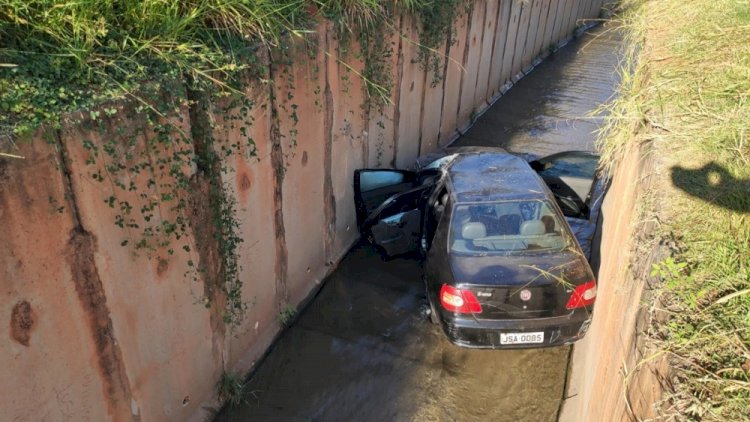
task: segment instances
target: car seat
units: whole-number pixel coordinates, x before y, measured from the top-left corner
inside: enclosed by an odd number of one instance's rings
[[[484,224],[480,222],[466,222],[462,227],[461,234],[464,240],[465,244],[465,249],[468,251],[479,251],[486,250],[486,248],[480,246],[474,245],[474,240],[484,238],[487,236],[487,232],[486,228]]]
[[[548,215],[546,215],[541,217],[541,221],[543,222],[545,229],[545,233],[555,233],[555,221],[553,217]]]
[[[462,237],[467,240],[472,240],[482,238],[487,236],[486,226],[480,222],[468,222],[463,225],[461,233]]]
[[[545,234],[546,230],[545,225],[541,220],[527,220],[522,223],[520,227],[520,234],[524,236],[536,236]]]

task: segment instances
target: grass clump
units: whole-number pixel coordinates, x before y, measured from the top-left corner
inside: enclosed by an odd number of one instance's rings
[[[286,305],[279,313],[279,323],[284,327],[289,327],[297,314],[296,308],[290,305]]]
[[[85,0],[73,2],[54,0],[0,0],[0,133],[25,134],[44,123],[56,123],[64,113],[86,108],[105,101],[137,95],[144,80],[154,84],[170,80],[182,80],[186,75],[197,80],[207,80],[224,88],[230,85],[232,76],[253,65],[258,44],[277,45],[285,32],[298,33],[307,27],[309,19],[305,2],[301,0],[197,0],[190,1],[164,0],[115,1],[103,0]]]
[[[220,401],[233,407],[246,403],[248,399],[248,391],[242,377],[238,374],[232,374],[227,372],[223,372],[216,386],[218,397]]]
[[[600,143],[606,165],[614,166],[624,150],[634,143],[648,141],[652,143],[652,159],[657,160],[660,178],[658,184],[660,232],[677,240],[673,256],[654,266],[652,273],[665,283],[658,301],[665,310],[666,321],[655,323],[652,341],[670,357],[671,387],[664,411],[679,420],[750,420],[750,138],[750,3],[736,0],[652,1],[634,0],[627,2],[622,22],[630,30],[631,47],[620,98],[610,107],[609,122]]]
[[[214,228],[196,246],[199,254],[213,240],[222,260],[215,269],[218,289],[208,289],[201,301],[208,307],[226,301],[224,319],[228,326],[238,326],[248,305],[243,299],[237,248],[241,242],[235,204],[225,190],[223,175],[229,170],[227,157],[239,153],[255,155],[252,108],[268,106],[246,96],[244,88],[278,83],[266,58],[278,56],[291,60],[285,53],[326,18],[333,21],[341,37],[358,41],[362,66],[345,63],[350,59],[342,41],[337,51],[327,52],[364,81],[367,106],[387,104],[391,99],[392,74],[391,70],[392,42],[383,42],[401,28],[394,22],[409,13],[429,23],[428,0],[169,0],[0,0],[0,160],[23,158],[14,142],[44,127],[49,141],[62,143],[74,138],[55,131],[64,126],[97,135],[97,139],[79,139],[89,155],[85,162],[90,179],[101,184],[104,202],[113,210],[115,226],[123,230],[120,245],[159,260],[182,252],[190,269],[184,275],[195,280],[211,272],[198,262],[186,240],[194,226],[195,206],[190,204],[196,183],[207,181],[206,195],[210,212],[204,217]],[[299,43],[314,57],[318,48],[313,35]],[[242,142],[230,138],[219,126],[238,131]],[[293,320],[293,309],[281,312],[282,323]],[[292,104],[291,118],[297,123],[296,104]],[[289,139],[296,139],[296,129],[291,129]],[[60,203],[64,198],[50,198],[50,203]],[[451,21],[442,24],[448,33]],[[197,168],[194,176],[186,169]],[[181,124],[189,121],[190,131]]]
[[[425,50],[431,51],[445,41],[451,25],[457,1],[397,0],[382,2],[374,0],[131,0],[84,0],[69,2],[58,0],[0,0],[0,135],[24,135],[47,123],[58,125],[63,115],[109,101],[139,96],[145,82],[158,86],[169,81],[196,80],[215,86],[210,90],[238,91],[243,70],[257,70],[257,49],[278,47],[291,36],[304,37],[322,17],[333,21],[342,34],[357,34],[365,56],[366,94],[383,103],[390,93],[390,68],[386,64],[392,52],[385,38],[400,28],[394,23],[400,15],[413,14],[424,24],[420,36]]]

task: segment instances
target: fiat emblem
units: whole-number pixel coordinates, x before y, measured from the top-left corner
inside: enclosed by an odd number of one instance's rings
[[[526,301],[530,300],[532,295],[530,290],[526,289],[525,289],[520,292],[520,296],[521,300]]]

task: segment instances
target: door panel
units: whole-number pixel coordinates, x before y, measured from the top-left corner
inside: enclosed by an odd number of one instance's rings
[[[355,204],[358,224],[361,228],[366,217],[368,216],[384,202],[393,195],[407,191],[411,189],[417,179],[417,173],[406,171],[379,169],[361,169],[354,172],[354,182]]]
[[[371,227],[371,234],[375,243],[383,249],[388,256],[394,256],[414,251],[420,238],[421,210],[415,208],[414,210],[403,212],[381,220]]]
[[[390,198],[367,217],[363,224],[363,231],[369,234],[371,241],[381,248],[389,257],[417,250],[421,236],[424,210],[427,199],[434,188],[434,184],[426,184],[400,194],[395,195]]]
[[[587,217],[590,205],[592,188],[596,180],[599,156],[595,153],[583,151],[568,151],[551,155],[531,162],[531,166],[543,179],[555,196],[565,215],[569,217]]]

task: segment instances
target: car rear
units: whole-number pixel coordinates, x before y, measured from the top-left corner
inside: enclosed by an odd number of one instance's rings
[[[553,282],[543,282],[526,285],[495,285],[475,283],[442,284],[439,291],[440,317],[445,333],[453,342],[463,346],[492,348],[509,347],[539,347],[566,344],[582,338],[588,328],[596,295],[596,284],[592,279],[574,286]]]
[[[459,205],[455,207],[450,240],[448,265],[441,266],[442,270],[434,272],[431,290],[441,324],[450,341],[463,346],[485,348],[538,347],[566,344],[581,339],[588,328],[596,295],[596,284],[592,272],[579,247],[554,205],[541,201],[508,201],[504,203]]]

